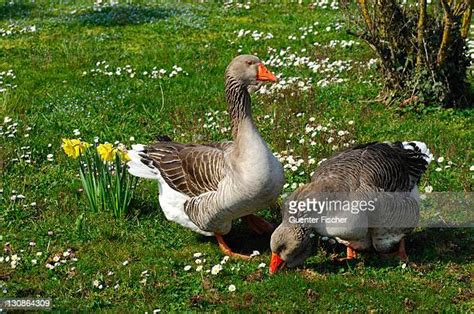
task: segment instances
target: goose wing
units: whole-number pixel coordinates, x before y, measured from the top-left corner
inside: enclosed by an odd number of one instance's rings
[[[394,143],[394,144],[374,142],[353,147],[335,155],[321,164],[314,173],[312,180],[325,180],[340,181],[341,185],[346,185],[349,190],[355,191],[362,188],[377,191],[395,192],[402,191],[411,191],[418,182],[422,175],[426,170],[429,163],[426,153],[418,149],[406,149],[407,146],[401,143]]]
[[[226,148],[232,146],[224,143],[220,144],[216,143],[205,145],[187,144],[189,145],[171,142],[161,142],[145,147],[144,151],[140,154],[142,161],[146,164],[152,165],[159,170],[163,178],[170,187],[191,197],[197,196],[207,192],[216,191],[219,183],[225,175],[225,171],[226,165],[224,156]]]

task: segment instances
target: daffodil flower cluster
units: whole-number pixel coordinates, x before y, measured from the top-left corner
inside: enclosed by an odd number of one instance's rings
[[[127,152],[126,153],[126,149],[123,145],[119,145],[118,148],[114,148],[112,144],[110,143],[107,143],[103,144],[99,144],[97,147],[97,151],[101,158],[105,161],[114,161],[116,157],[116,155],[118,155],[121,161],[129,161],[130,159]]]
[[[110,143],[106,143],[93,145],[78,139],[62,139],[62,146],[63,150],[67,156],[79,160],[79,172],[84,192],[89,202],[90,208],[93,212],[104,211],[112,211],[115,218],[121,218],[126,214],[131,200],[136,183],[136,178],[129,174],[125,162],[130,160],[125,146],[122,143],[115,147]],[[77,230],[82,230],[81,225],[83,221],[78,221]]]
[[[121,144],[115,149],[111,143],[105,143],[103,144],[99,144],[96,148],[97,152],[102,160],[108,162],[114,161],[117,155],[121,161],[125,162],[131,160],[127,152],[125,146]],[[91,147],[91,144],[82,141],[78,139],[63,139],[62,147],[66,155],[74,159],[78,158],[81,154],[82,156],[88,148]]]

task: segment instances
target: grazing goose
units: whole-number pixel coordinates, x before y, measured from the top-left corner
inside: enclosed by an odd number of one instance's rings
[[[260,233],[273,231],[273,226],[252,213],[276,202],[284,183],[283,169],[280,163],[274,156],[259,133],[252,118],[250,94],[248,90],[264,81],[276,81],[275,77],[262,63],[257,57],[250,55],[241,55],[232,60],[225,71],[225,91],[231,123],[233,141],[203,145],[197,144],[182,144],[170,141],[168,137],[162,137],[160,142],[150,145],[134,145],[129,153],[131,160],[128,164],[130,173],[135,176],[159,180],[159,199],[160,205],[167,219],[178,223],[194,231],[207,236],[215,235],[221,249],[225,254],[245,258],[249,257],[232,252],[222,237],[231,230],[232,221],[242,217],[255,232]]]
[[[338,153],[320,164],[311,178],[311,182],[295,190],[285,202],[282,213],[283,221],[272,234],[271,241],[272,258],[270,264],[270,274],[285,266],[293,267],[303,263],[312,252],[311,239],[315,233],[333,238],[347,246],[347,260],[357,257],[356,250],[374,249],[380,253],[389,253],[398,248],[397,254],[401,259],[407,260],[403,238],[407,233],[411,232],[418,222],[419,215],[417,183],[433,157],[425,144],[420,142],[382,143],[375,142],[357,146]],[[370,200],[371,198],[377,200],[372,203],[356,203],[350,206],[357,206],[354,214],[347,210],[328,210],[310,214],[304,210],[296,212],[294,208],[299,201],[309,205],[308,200],[320,201],[324,209],[329,209],[328,200]],[[297,213],[292,218],[320,218],[317,222],[306,220],[290,220],[290,215]],[[366,210],[362,211],[363,204]],[[372,204],[373,208],[367,207]]]

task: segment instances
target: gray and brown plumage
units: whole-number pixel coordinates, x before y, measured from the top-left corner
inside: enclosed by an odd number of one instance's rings
[[[417,184],[432,158],[427,146],[422,142],[384,143],[375,142],[353,147],[341,152],[322,162],[313,175],[310,182],[294,191],[285,202],[282,214],[283,222],[274,232],[271,240],[272,258],[270,270],[274,272],[282,265],[295,266],[302,263],[311,253],[310,237],[316,233],[324,236],[333,237],[348,247],[348,258],[355,258],[355,250],[367,250],[372,248],[381,253],[391,253],[401,242],[400,257],[404,254],[403,237],[416,226],[419,216]],[[373,211],[361,211],[354,215],[346,211],[329,211],[311,216],[321,218],[323,214],[330,218],[334,218],[348,223],[324,223],[320,220],[315,225],[289,223],[289,202],[313,199],[319,201],[334,200],[330,197],[340,200],[365,200],[376,199]],[[301,218],[306,213],[298,213]]]
[[[235,58],[226,69],[225,80],[225,91],[231,123],[233,141],[207,144],[183,144],[174,142],[167,138],[161,137],[157,143],[145,146],[136,144],[129,153],[131,160],[128,164],[130,173],[136,176],[158,180],[160,188],[159,195],[160,205],[168,220],[174,221],[204,235],[215,235],[222,249],[228,254],[233,254],[221,237],[229,232],[233,220],[245,216],[255,228],[266,226],[265,222],[251,215],[256,211],[274,203],[281,191],[284,181],[282,166],[274,156],[260,135],[253,121],[251,110],[251,100],[248,89],[264,81],[275,81],[276,79],[264,66],[256,56],[244,55]]]

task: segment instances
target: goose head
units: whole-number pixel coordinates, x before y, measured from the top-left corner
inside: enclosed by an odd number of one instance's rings
[[[226,77],[234,79],[241,83],[245,87],[250,91],[255,91],[259,87],[262,82],[276,82],[277,80],[275,76],[266,68],[258,57],[251,55],[241,55],[234,58],[228,66],[226,72]]]
[[[286,222],[279,225],[272,235],[270,244],[272,253],[270,264],[270,275],[281,269],[288,267],[295,267],[301,265],[312,252],[313,248],[311,239],[314,237],[313,231],[309,228],[297,224],[293,224]]]

